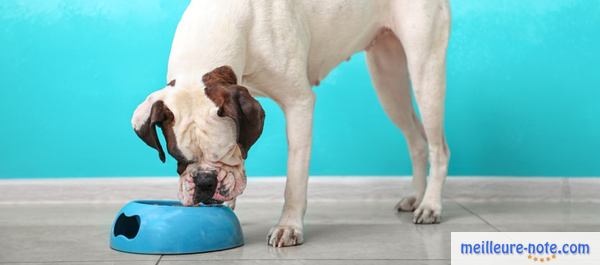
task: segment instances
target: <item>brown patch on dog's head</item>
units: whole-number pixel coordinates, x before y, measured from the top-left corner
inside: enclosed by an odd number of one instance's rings
[[[221,66],[204,75],[202,79],[205,85],[205,94],[219,107],[217,115],[221,117],[229,117],[235,122],[237,130],[237,142],[242,152],[242,157],[246,159],[248,151],[253,144],[257,141],[262,132],[264,123],[265,113],[258,101],[254,99],[246,88],[237,84],[237,78],[232,69],[228,66]]]
[[[174,119],[174,115],[164,103],[162,100],[154,102],[151,108],[150,114],[144,123],[138,128],[133,129],[139,137],[149,146],[157,150],[158,151],[160,160],[164,163],[165,161],[165,153],[159,140],[156,130],[156,126],[160,127],[167,144],[167,149],[170,154],[179,161],[184,159],[177,147],[177,141],[173,129]]]

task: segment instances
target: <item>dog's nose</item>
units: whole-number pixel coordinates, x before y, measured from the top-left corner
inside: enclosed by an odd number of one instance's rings
[[[209,171],[200,171],[196,174],[195,174],[193,178],[195,184],[194,199],[193,197],[194,204],[201,203],[199,202],[205,203],[211,200],[215,192],[217,185],[217,172],[213,170]]]

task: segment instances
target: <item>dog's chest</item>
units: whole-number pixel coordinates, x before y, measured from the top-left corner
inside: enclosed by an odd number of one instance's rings
[[[264,95],[270,87],[271,73],[264,70],[266,66],[279,64],[292,64],[298,61],[304,61],[305,66],[302,70],[310,85],[315,86],[334,68],[342,62],[349,59],[352,55],[365,49],[373,39],[385,22],[384,9],[385,1],[356,0],[350,1],[337,0],[327,1],[307,1],[287,1],[288,5],[281,9],[271,8],[269,12],[256,11],[255,14],[262,16],[259,20],[266,20],[270,23],[253,22],[255,26],[248,41],[250,49],[247,71],[244,76],[244,82],[250,87],[255,87],[259,89],[251,89],[254,95]],[[280,89],[280,84],[274,83]],[[270,40],[266,44],[263,40]]]

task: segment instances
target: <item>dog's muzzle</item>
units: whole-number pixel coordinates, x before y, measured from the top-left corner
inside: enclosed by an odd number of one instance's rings
[[[234,168],[224,166],[215,169],[213,168],[205,169],[207,168],[193,170],[192,172],[187,172],[179,177],[179,198],[183,206],[192,206],[202,204],[219,204],[233,199],[244,191],[246,184],[246,177],[243,169],[237,170]]]

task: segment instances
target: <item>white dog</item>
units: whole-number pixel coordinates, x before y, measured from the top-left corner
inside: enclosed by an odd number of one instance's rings
[[[445,139],[443,125],[446,74],[445,70],[446,52],[449,35],[450,15],[448,0],[326,0],[193,0],[181,18],[172,45],[166,87],[151,94],[135,111],[132,121],[136,133],[150,146],[157,149],[164,163],[165,155],[157,136],[155,126],[161,127],[166,140],[168,152],[177,160],[180,177],[180,199],[184,205],[190,205],[228,202],[232,207],[236,197],[243,192],[246,182],[244,163],[249,149],[262,133],[264,112],[253,96],[269,97],[278,103],[285,113],[288,148],[287,180],[285,190],[285,202],[279,222],[269,232],[267,244],[278,247],[303,244],[303,220],[305,212],[315,94],[312,89],[338,64],[358,52],[366,50],[369,70],[380,101],[390,118],[403,132],[407,140],[412,161],[415,195],[402,198],[396,207],[402,211],[414,211],[414,223],[436,223],[440,221],[442,187],[446,177],[449,153]],[[411,102],[411,85],[421,113],[422,124],[417,117]],[[426,180],[428,161],[430,166],[428,186]]]

